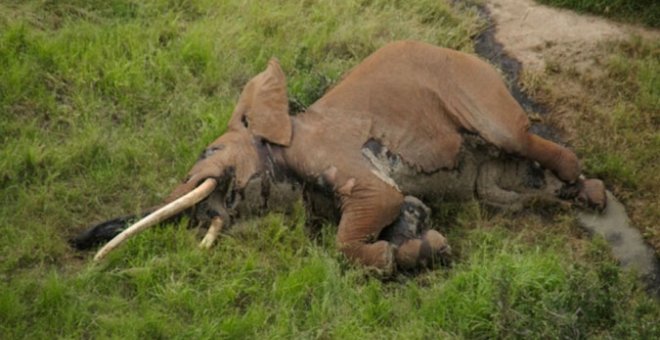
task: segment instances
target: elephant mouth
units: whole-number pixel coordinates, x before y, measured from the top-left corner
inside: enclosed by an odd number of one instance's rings
[[[199,203],[193,207],[192,215],[194,224],[207,226],[212,224],[213,218],[220,217],[223,221],[223,225],[228,225],[237,215],[237,208],[242,200],[242,196],[241,190],[236,187],[236,181],[234,176],[229,175],[216,179],[218,183],[213,191]]]

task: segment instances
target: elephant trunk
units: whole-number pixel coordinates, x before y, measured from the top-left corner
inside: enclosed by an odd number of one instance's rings
[[[169,203],[143,218],[120,233],[99,250],[94,257],[94,261],[100,261],[111,251],[132,236],[175,215],[196,204],[211,194],[218,184],[217,180],[213,178],[207,178],[204,182],[188,193]]]

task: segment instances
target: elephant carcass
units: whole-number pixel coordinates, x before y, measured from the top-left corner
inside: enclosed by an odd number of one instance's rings
[[[173,202],[210,178],[218,183],[214,192],[204,201],[194,207],[196,220],[204,221],[231,220],[238,210],[255,205],[250,196],[261,202],[258,211],[269,210],[270,199],[263,199],[285,187],[293,198],[301,191],[323,193],[336,203],[339,219],[337,242],[340,249],[350,260],[389,274],[397,267],[410,268],[427,265],[448,252],[447,240],[435,230],[422,228],[426,208],[422,201],[435,203],[447,199],[463,199],[475,192],[482,198],[495,204],[514,205],[529,196],[502,181],[506,176],[523,179],[536,162],[545,170],[537,170],[543,183],[531,189],[565,199],[580,199],[597,207],[604,207],[605,199],[603,182],[581,178],[578,158],[569,149],[530,133],[526,114],[508,92],[498,73],[488,64],[471,55],[422,43],[405,41],[386,45],[357,66],[338,84],[303,113],[293,117],[289,115],[285,76],[277,60],[271,60],[266,70],[255,77],[244,88],[224,134],[206,149],[183,183],[175,189],[165,202]],[[125,219],[99,225],[111,226],[108,236],[125,227]],[[78,239],[78,244],[89,244],[95,233],[93,228]],[[511,160],[522,165],[518,168],[510,168]],[[555,177],[551,186],[544,180]]]

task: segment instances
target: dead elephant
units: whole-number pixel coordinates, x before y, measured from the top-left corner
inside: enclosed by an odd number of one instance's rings
[[[127,218],[114,219],[96,225],[73,240],[75,247],[85,248],[114,237],[94,258],[99,259],[129,236],[144,228],[185,212],[192,212],[193,220],[211,225],[203,245],[209,246],[223,223],[228,223],[237,216],[274,209],[295,200],[303,190],[310,197],[326,196],[334,202],[339,214],[337,245],[351,261],[389,273],[396,268],[413,268],[430,264],[448,252],[448,242],[439,232],[423,227],[430,210],[421,201],[436,203],[443,200],[469,198],[475,193],[484,201],[497,205],[515,205],[534,197],[555,197],[570,201],[581,201],[599,209],[606,205],[602,181],[583,179],[576,155],[568,149],[528,132],[529,122],[524,111],[510,94],[500,76],[490,65],[471,55],[422,43],[405,41],[388,44],[374,53],[348,73],[345,78],[302,114],[289,116],[285,76],[277,61],[271,59],[266,70],[255,77],[245,86],[224,134],[206,148],[182,184],[175,188],[164,204],[149,210],[154,212],[126,230]]]

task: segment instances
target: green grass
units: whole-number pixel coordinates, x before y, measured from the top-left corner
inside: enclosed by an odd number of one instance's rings
[[[585,56],[582,64],[592,64],[580,71],[562,59],[547,60],[551,66],[542,73],[526,77],[535,79],[528,88],[557,112],[561,113],[557,118],[572,131],[572,143],[583,161],[589,175],[603,179],[609,188],[624,202],[635,225],[642,230],[646,239],[659,251],[660,247],[660,150],[660,62],[660,42],[637,37],[627,41],[607,42],[593,48],[586,48],[582,51]]]
[[[304,229],[304,216],[299,214],[289,218],[272,215],[234,232],[211,251],[197,250],[195,237],[183,227],[153,230],[135,239],[99,266],[86,265],[69,273],[53,268],[42,268],[18,275],[1,287],[0,304],[3,338],[99,337],[139,338],[277,337],[328,338],[411,338],[448,337],[482,338],[535,336],[572,338],[603,333],[613,336],[652,337],[660,332],[656,323],[660,311],[657,304],[640,295],[634,279],[625,275],[609,260],[604,242],[596,242],[586,247],[585,263],[571,258],[569,235],[559,236],[552,230],[527,232],[505,225],[462,226],[449,234],[460,241],[460,259],[452,269],[439,270],[412,277],[399,276],[395,281],[385,282],[366,276],[361,270],[348,266],[334,250],[333,228],[329,227],[318,239],[310,240]],[[535,244],[524,241],[525,237],[535,237]]]
[[[334,248],[335,226],[329,225],[315,238],[305,229],[302,208],[292,216],[268,215],[235,229],[210,251],[197,250],[197,237],[182,224],[153,229],[131,241],[99,265],[91,264],[91,253],[78,254],[67,247],[66,240],[92,222],[137,211],[158,202],[180,180],[203,147],[223,131],[242,85],[262,69],[270,56],[278,56],[288,77],[289,95],[296,110],[310,104],[347,70],[381,45],[394,39],[415,39],[471,52],[471,38],[481,26],[472,10],[429,0],[404,1],[143,1],[117,0],[113,1],[3,1],[0,6],[0,250],[0,338],[234,338],[251,337],[270,338],[589,337],[659,337],[660,306],[641,292],[640,284],[613,263],[603,242],[583,240],[569,215],[560,214],[548,222],[533,214],[506,218],[483,211],[475,204],[452,206],[437,214],[457,253],[454,267],[381,281],[348,264]],[[641,102],[653,103],[658,94],[652,91]]]
[[[654,0],[535,0],[541,3],[589,13],[601,15],[617,20],[632,23],[640,23],[655,28],[660,28],[660,3]]]

